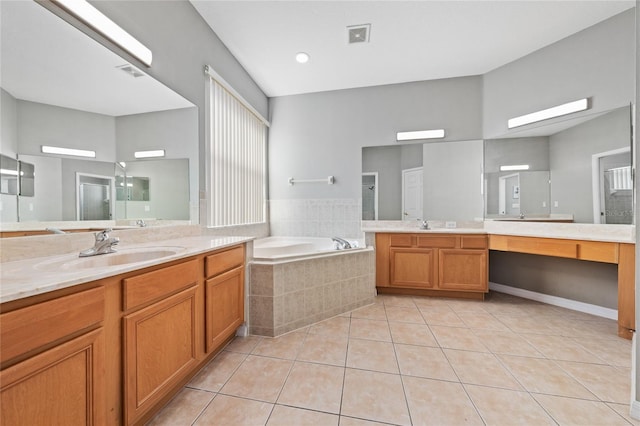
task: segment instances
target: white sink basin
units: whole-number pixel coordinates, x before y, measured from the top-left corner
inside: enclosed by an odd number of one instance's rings
[[[183,247],[145,247],[147,248],[125,249],[112,253],[81,258],[76,255],[69,255],[55,260],[42,262],[34,266],[37,270],[59,271],[69,271],[79,269],[101,268],[113,266],[124,265],[159,259],[177,254],[186,249]]]

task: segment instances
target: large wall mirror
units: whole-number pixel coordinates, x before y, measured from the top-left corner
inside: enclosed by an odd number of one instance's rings
[[[417,220],[466,222],[483,220],[482,170],[483,162],[483,140],[478,140],[464,141],[436,142],[412,144],[401,144],[390,146],[364,147],[362,152],[362,220],[398,220],[413,221]]]
[[[497,220],[535,220],[607,224],[633,224],[633,201],[631,107],[627,106],[601,113],[582,116],[575,119],[568,119],[549,125],[542,125],[519,132],[512,132],[509,137],[485,140],[485,154],[486,218]]]
[[[29,172],[31,181],[25,180],[23,187],[31,186],[31,192],[23,192],[19,195],[2,193],[0,208],[3,225],[13,222],[32,222],[36,230],[40,221],[119,220],[134,221],[139,219],[176,220],[198,224],[198,111],[193,104],[52,13],[34,1],[1,2],[1,67],[2,134],[0,150],[2,156],[32,167],[21,172]],[[93,151],[94,159],[42,152],[42,145]],[[134,151],[164,150],[164,157],[137,161]]]

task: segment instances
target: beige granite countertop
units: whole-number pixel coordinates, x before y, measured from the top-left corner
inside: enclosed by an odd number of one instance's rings
[[[413,228],[379,228],[363,228],[361,232],[370,233],[415,233],[436,234],[440,233],[451,234],[487,234],[487,231],[482,228],[436,228],[425,230],[417,227]]]
[[[0,263],[0,303],[7,302],[56,290],[116,275],[149,267],[214,250],[252,241],[253,237],[229,237],[191,236],[144,243],[128,244],[120,244],[116,247],[118,253],[134,252],[155,249],[164,249],[175,253],[161,258],[120,265],[83,268],[73,267],[80,257],[75,253],[69,253],[61,255],[31,258],[9,262]],[[93,259],[93,256],[81,259]],[[108,254],[99,256],[111,256]]]

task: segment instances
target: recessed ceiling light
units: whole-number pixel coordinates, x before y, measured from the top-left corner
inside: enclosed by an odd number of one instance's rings
[[[304,52],[300,52],[296,54],[295,58],[298,63],[304,63],[308,62],[310,58],[309,54],[308,54]]]

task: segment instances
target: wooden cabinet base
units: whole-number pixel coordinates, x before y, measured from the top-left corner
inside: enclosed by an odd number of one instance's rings
[[[386,287],[376,287],[378,294],[410,295],[415,296],[445,297],[450,298],[457,298],[479,300],[484,300],[485,292],[454,291],[421,289],[408,288]]]

